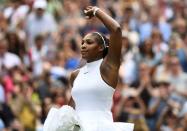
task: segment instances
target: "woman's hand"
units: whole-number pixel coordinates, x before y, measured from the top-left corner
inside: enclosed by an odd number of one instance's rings
[[[94,6],[88,6],[84,11],[84,13],[87,19],[90,19],[96,15],[96,12],[100,9],[98,7]]]

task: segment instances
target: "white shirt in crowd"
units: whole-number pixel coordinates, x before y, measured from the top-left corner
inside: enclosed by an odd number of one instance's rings
[[[21,65],[21,61],[19,57],[16,55],[12,53],[8,52],[6,52],[3,57],[0,57],[0,66],[2,69],[2,65],[6,67],[8,69],[12,68],[12,67]]]
[[[57,25],[53,16],[50,14],[46,12],[44,12],[43,16],[40,18],[39,19],[33,11],[28,17],[26,23],[26,30],[28,34],[29,46],[30,47],[32,47],[34,44],[34,38],[38,35],[40,34],[51,33],[55,31],[56,31],[57,27]],[[47,42],[46,43],[48,44],[50,40],[48,40],[49,39],[48,37]]]

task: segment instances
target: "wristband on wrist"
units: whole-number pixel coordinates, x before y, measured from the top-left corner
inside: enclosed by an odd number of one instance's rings
[[[97,11],[99,10],[99,8],[95,8],[93,12],[94,17],[95,16]]]

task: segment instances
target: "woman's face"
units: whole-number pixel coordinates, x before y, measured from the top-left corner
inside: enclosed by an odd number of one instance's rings
[[[83,39],[81,45],[81,50],[82,58],[86,60],[88,62],[89,62],[99,59],[101,57],[102,57],[103,48],[102,45],[98,44],[96,41],[95,36],[94,36],[91,34],[87,34]]]

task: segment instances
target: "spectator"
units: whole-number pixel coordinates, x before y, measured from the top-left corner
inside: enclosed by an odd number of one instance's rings
[[[34,41],[35,37],[39,34],[42,34],[44,36],[45,44],[47,44],[49,47],[51,43],[52,45],[51,36],[51,32],[52,34],[55,30],[56,32],[57,27],[56,23],[52,15],[46,12],[47,2],[44,0],[36,0],[33,5],[33,10],[29,15],[26,22],[26,27],[25,27],[27,32],[27,36],[29,41],[28,42],[29,45],[27,46],[31,47],[34,46]]]
[[[15,29],[20,20],[25,19],[27,15],[27,14],[29,11],[29,6],[23,3],[23,0],[10,0],[10,5],[12,6],[8,6],[8,7],[4,9],[4,15],[8,21],[10,26],[9,28],[11,29]]]
[[[184,104],[185,100],[186,102],[187,94],[186,86],[187,84],[187,74],[183,72],[179,62],[179,59],[175,56],[174,55],[171,59],[170,64],[171,68],[170,72],[171,72],[169,76],[169,82],[170,80],[172,87],[173,85],[172,97],[173,99],[181,104]]]
[[[33,71],[33,75],[38,76],[40,76],[42,74],[43,70],[43,64],[47,59],[48,50],[47,45],[45,45],[44,41],[44,37],[41,35],[37,35],[35,38],[35,46],[34,46],[31,48],[29,54],[30,52],[31,62],[31,63]]]
[[[187,30],[186,27],[187,29],[187,25],[185,19],[181,18],[177,18],[174,22],[173,28],[174,32],[178,34],[180,37],[184,38],[185,35]]]
[[[21,40],[18,35],[15,31],[9,31],[8,33],[7,31],[6,38],[8,42],[8,51],[17,55],[22,58],[21,60],[23,61],[24,60],[24,56],[26,51],[26,47],[24,42],[26,41],[21,41]]]
[[[0,63],[0,69],[2,70],[3,68],[8,69],[10,69],[16,66],[20,66],[21,65],[21,61],[19,57],[15,54],[11,53],[7,51],[8,49],[8,44],[5,38],[1,37],[0,40],[0,60],[1,58]]]
[[[143,63],[140,63],[138,68],[139,72],[138,76],[139,76],[137,81],[132,84],[131,87],[135,88],[137,89],[137,93],[140,95],[140,99],[141,97],[143,101],[147,109],[147,107],[152,95],[153,86],[152,85],[153,82],[150,76],[151,76],[150,72],[151,73],[150,67],[147,64],[142,62]]]
[[[153,44],[151,39],[147,39],[147,41],[146,39],[142,45],[140,45],[140,52],[137,54],[136,54],[135,58],[138,64],[139,63],[143,62],[146,63],[149,67],[153,68],[157,65],[159,64],[160,60],[161,57],[159,55],[155,54],[154,50],[153,49]]]
[[[157,123],[160,116],[161,116],[161,112],[166,108],[164,107],[167,107],[169,99],[170,93],[170,83],[169,83],[166,81],[161,81],[157,83],[158,93],[157,93],[153,96],[149,102],[148,108],[147,111],[147,122],[150,129],[152,129],[152,131],[156,131],[156,123]]]
[[[140,37],[141,41],[143,41],[148,38],[149,38],[153,29],[155,28],[159,29],[162,35],[164,41],[168,42],[170,38],[171,34],[171,25],[169,24],[165,21],[161,21],[160,14],[160,13],[157,9],[157,7],[153,7],[155,8],[151,8],[150,11],[150,20],[146,21],[148,22],[142,23],[141,23],[139,27]]]
[[[153,29],[152,32],[151,37],[153,45],[153,50],[156,55],[156,56],[160,61],[161,59],[166,52],[168,52],[169,48],[168,46],[164,41],[162,37],[161,32],[157,29]]]
[[[156,130],[162,130],[160,131],[164,130],[162,131],[172,130],[176,130],[177,128],[178,122],[177,124],[178,119],[176,115],[177,114],[174,114],[172,109],[168,107],[166,107],[162,112],[162,114],[157,124],[157,126]]]
[[[141,130],[142,131],[148,131],[148,129],[144,115],[145,113],[145,108],[146,110],[144,103],[141,98],[140,99],[134,91],[134,93],[129,91],[128,93],[128,89],[124,91],[127,92],[126,95],[123,96],[120,102],[120,107],[119,107],[120,112],[118,120],[124,122],[122,121],[127,121],[135,124],[135,126],[134,130],[137,131]]]
[[[21,122],[24,127],[25,131],[26,130],[34,131],[36,126],[36,121],[37,117],[36,106],[33,101],[32,97],[33,93],[33,91],[32,87],[29,87],[27,83],[18,83],[15,88],[17,88],[16,92],[15,93],[12,97],[10,101],[11,108],[13,111],[17,119]],[[14,106],[17,105],[16,107]]]

